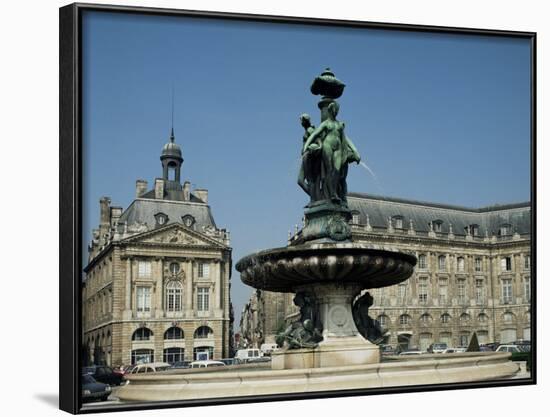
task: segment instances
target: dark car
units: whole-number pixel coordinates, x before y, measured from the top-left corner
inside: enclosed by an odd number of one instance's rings
[[[396,353],[395,349],[390,345],[382,345],[380,346],[381,354],[382,356],[386,356],[395,355]]]
[[[111,385],[120,385],[123,381],[123,375],[119,373],[115,373],[110,367],[104,366],[91,366],[83,368],[83,374],[87,374],[92,376],[96,381]]]
[[[85,402],[96,400],[106,401],[111,393],[111,387],[107,384],[96,381],[91,375],[87,374],[82,374],[82,401]]]

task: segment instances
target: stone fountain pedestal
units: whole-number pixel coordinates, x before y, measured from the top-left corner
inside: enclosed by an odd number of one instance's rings
[[[380,362],[380,351],[378,346],[365,339],[356,327],[352,312],[352,306],[355,298],[365,289],[384,287],[401,282],[411,276],[417,258],[409,254],[377,246],[348,242],[339,243],[310,243],[258,252],[242,259],[236,266],[240,272],[243,282],[255,288],[271,291],[301,293],[306,293],[314,300],[317,308],[319,321],[322,325],[322,341],[314,348],[288,349],[272,352],[272,370],[295,369],[324,368],[375,364]]]
[[[316,348],[304,349],[289,349],[272,352],[272,370],[289,369],[317,368],[372,364],[380,362],[380,351],[378,346],[363,338],[360,334],[355,324],[351,309],[354,299],[362,289],[359,284],[320,284],[311,286],[306,289],[314,294],[319,306],[320,318],[324,328],[322,333],[323,339]],[[298,291],[304,289],[298,287]]]

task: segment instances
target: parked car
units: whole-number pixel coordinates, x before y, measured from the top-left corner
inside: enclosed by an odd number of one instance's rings
[[[271,362],[271,357],[269,356],[264,356],[260,357],[254,358],[248,360],[246,363],[260,363]]]
[[[236,354],[235,357],[239,362],[240,363],[246,363],[251,359],[257,358],[263,356],[262,352],[258,349],[253,348],[249,349],[239,349]]]
[[[204,360],[200,361],[195,361],[191,363],[190,367],[194,369],[198,368],[219,367],[224,367],[225,365],[224,363],[220,361],[210,360]]]
[[[106,401],[111,393],[111,389],[110,385],[96,381],[90,374],[82,374],[82,389],[81,393],[83,402],[87,402],[99,399],[102,401]]]
[[[514,361],[530,361],[531,354],[530,351],[530,344],[528,349],[526,346],[510,344],[505,344],[498,346],[495,352],[508,352],[512,353],[511,360]]]
[[[430,345],[427,350],[428,353],[443,353],[448,347],[446,343],[434,343]]]
[[[270,356],[273,351],[278,349],[278,345],[276,344],[263,344],[260,346],[260,350],[264,356]]]
[[[191,361],[180,361],[173,363],[171,366],[172,369],[185,369],[190,368],[190,365]]]
[[[487,350],[494,351],[495,351],[498,346],[498,343],[494,342],[489,342],[491,343],[480,344],[480,351],[483,347],[484,351],[489,351]]]
[[[151,373],[165,371],[171,368],[170,364],[163,362],[154,362],[152,363],[145,363],[136,365],[129,373],[133,375],[136,374]]]
[[[386,356],[395,355],[396,353],[395,349],[390,345],[381,345],[380,348],[382,356]]]
[[[451,353],[461,353],[466,352],[467,348],[461,347],[454,348],[450,347],[449,347],[442,353],[446,354]]]
[[[97,381],[103,383],[111,385],[120,385],[123,381],[123,375],[119,373],[114,372],[113,369],[107,366],[98,365],[96,366],[83,367],[82,373],[90,375]]]

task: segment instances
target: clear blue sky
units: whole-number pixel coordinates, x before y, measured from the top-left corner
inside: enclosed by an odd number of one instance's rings
[[[217,225],[231,231],[234,262],[252,251],[286,245],[287,232],[300,220],[307,197],[296,184],[303,130],[297,117],[307,111],[318,124],[317,97],[308,92],[312,80],[328,65],[347,86],[342,98],[339,119],[346,122],[346,132],[379,179],[378,185],[362,167],[352,165],[348,177],[348,190],[468,206],[528,201],[530,197],[530,46],[527,40],[517,39],[212,20],[99,13],[85,13],[83,47],[84,235],[87,243],[99,220],[99,197],[109,195],[113,204],[127,207],[134,197],[136,178],[152,181],[162,175],[159,158],[162,145],[168,141],[171,115],[171,90],[175,91],[175,134],[184,154],[183,179],[209,191],[209,200]],[[233,271],[232,296],[238,323],[240,311],[252,291],[241,283],[239,273]]]

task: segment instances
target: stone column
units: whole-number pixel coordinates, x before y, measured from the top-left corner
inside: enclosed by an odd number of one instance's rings
[[[132,257],[127,257],[126,260],[125,284],[125,310],[123,315],[124,319],[132,319],[132,290],[133,292],[132,283],[133,279],[132,274]]]
[[[185,291],[185,314],[187,318],[192,317],[193,309],[193,262],[195,262],[191,259],[187,259],[185,263],[185,273],[186,277],[185,286],[186,290]]]
[[[163,315],[163,295],[164,291],[163,284],[163,259],[158,257],[155,261],[153,274],[155,285],[155,317],[160,319]]]
[[[215,309],[214,315],[218,316],[218,312],[221,306],[220,299],[222,282],[221,281],[221,274],[220,261],[216,259],[213,264],[213,268],[214,276],[214,301],[213,305]]]

